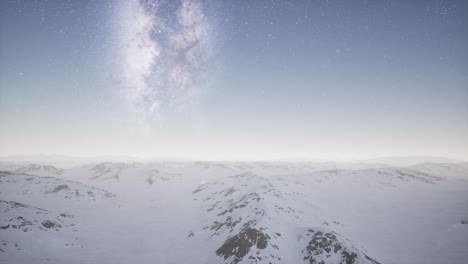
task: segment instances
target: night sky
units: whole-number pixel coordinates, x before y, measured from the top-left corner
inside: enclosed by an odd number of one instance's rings
[[[424,155],[468,159],[468,1],[221,1],[186,0],[46,1],[20,1],[4,0],[0,5],[0,155],[35,154],[59,154],[79,156],[124,155],[139,157],[198,159],[277,159],[281,158],[358,159],[386,156]]]

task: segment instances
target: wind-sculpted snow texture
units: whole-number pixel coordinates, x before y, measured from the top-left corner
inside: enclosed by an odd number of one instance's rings
[[[0,162],[0,263],[239,263],[370,263],[468,263],[468,163],[424,163],[402,167],[381,164],[320,162],[202,162],[98,163],[66,168],[53,167],[47,164],[31,164]]]

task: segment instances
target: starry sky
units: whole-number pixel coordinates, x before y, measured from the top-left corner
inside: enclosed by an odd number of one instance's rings
[[[345,1],[321,0],[311,1],[249,0],[236,1],[194,0],[68,0],[4,0],[0,5],[0,155],[41,154],[59,154],[77,156],[121,155],[162,159],[363,159],[384,156],[440,156],[468,160],[468,2],[463,0],[391,1]]]

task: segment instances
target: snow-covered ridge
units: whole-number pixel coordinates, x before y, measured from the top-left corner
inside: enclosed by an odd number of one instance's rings
[[[194,230],[187,237],[194,238],[200,235],[206,240],[216,237],[228,238],[224,240],[213,238],[220,241],[215,253],[224,259],[223,263],[300,263],[304,261],[308,263],[360,263],[378,263],[343,237],[322,227],[315,227],[325,220],[314,221],[303,214],[302,210],[307,208],[300,198],[306,199],[306,197],[299,197],[291,192],[275,179],[270,179],[247,172],[220,179],[201,185],[193,191],[196,196],[204,205],[208,217],[203,221],[207,223],[202,230]],[[308,228],[299,228],[299,226],[308,226]],[[306,247],[305,243],[309,243]]]
[[[8,254],[21,253],[25,251],[30,251],[35,247],[42,244],[40,240],[30,239],[34,237],[45,239],[58,239],[62,240],[65,246],[72,246],[76,244],[77,237],[75,235],[76,231],[74,216],[66,213],[59,213],[13,201],[0,200],[0,210],[1,214],[0,221],[0,229],[2,236],[0,248],[0,253]]]
[[[67,199],[71,199],[95,201],[100,198],[110,198],[115,197],[115,195],[103,189],[87,185],[79,182],[61,179],[62,178],[39,176],[28,174],[4,171],[0,171],[0,183],[3,187],[0,191],[0,195],[25,197],[52,196]]]
[[[18,174],[29,174],[43,176],[59,176],[63,174],[64,170],[56,167],[55,166],[40,164],[33,163],[27,164],[11,162],[0,162],[0,170],[12,172],[14,172]]]
[[[18,229],[24,232],[29,232],[37,229],[45,231],[48,229],[58,231],[63,228],[68,228],[75,225],[67,223],[69,218],[73,218],[73,216],[65,213],[56,214],[48,210],[43,209],[12,201],[0,200],[0,210],[3,215],[0,224],[0,229],[5,230],[10,229]],[[40,218],[43,220],[38,220]]]
[[[31,164],[26,166],[18,168],[18,169],[14,171],[19,174],[25,174],[46,175],[59,175],[63,173],[63,170],[55,167],[54,166],[46,165]]]

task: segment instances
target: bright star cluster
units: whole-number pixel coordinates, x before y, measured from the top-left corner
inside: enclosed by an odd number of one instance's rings
[[[144,125],[158,118],[162,111],[168,108],[178,111],[185,109],[197,101],[200,95],[208,85],[215,51],[217,33],[209,17],[204,12],[204,6],[200,0],[183,0],[175,4],[171,1],[163,1],[123,0],[118,2],[113,16],[114,26],[112,30],[116,40],[111,49],[117,55],[113,61],[120,84],[119,90],[122,98],[129,109],[137,114],[140,123]]]

